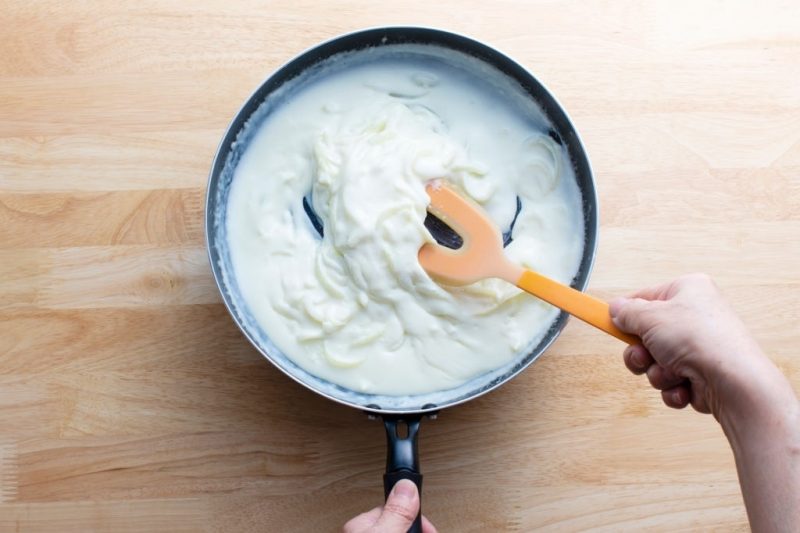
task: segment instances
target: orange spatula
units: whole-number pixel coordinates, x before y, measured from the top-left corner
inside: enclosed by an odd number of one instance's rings
[[[418,257],[421,265],[431,277],[449,285],[457,286],[470,284],[485,278],[500,278],[602,330],[629,344],[637,344],[641,341],[635,336],[624,333],[613,324],[607,303],[575,289],[513,263],[505,256],[500,231],[478,205],[460,195],[441,181],[433,181],[426,188],[431,201],[428,210],[457,233],[463,240],[463,245],[455,251],[435,243],[422,245]]]

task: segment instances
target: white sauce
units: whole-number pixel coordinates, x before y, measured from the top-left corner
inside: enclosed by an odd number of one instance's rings
[[[428,277],[416,260],[420,245],[433,240],[423,224],[428,200],[423,187],[432,178],[445,178],[485,207],[502,231],[507,230],[515,214],[518,195],[522,206],[506,254],[514,261],[566,283],[576,274],[584,247],[581,198],[565,151],[544,133],[547,127],[540,115],[533,120],[511,104],[506,91],[456,66],[424,61],[410,53],[377,62],[336,69],[292,95],[262,123],[236,168],[229,199],[227,224],[231,259],[242,296],[256,320],[283,352],[305,370],[331,382],[359,392],[390,395],[418,394],[454,388],[477,376],[507,364],[539,341],[557,315],[556,309],[495,278],[461,288],[442,287]],[[324,239],[312,226],[301,202],[307,194],[324,226]],[[423,47],[404,46],[407,52]]]

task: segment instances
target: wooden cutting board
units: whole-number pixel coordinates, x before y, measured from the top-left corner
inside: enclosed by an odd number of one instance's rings
[[[606,298],[694,270],[712,273],[769,353],[797,385],[800,380],[800,238],[800,10],[796,2],[612,1],[430,1],[244,2],[238,0],[75,2],[5,0],[0,18],[0,531],[55,532],[335,531],[350,517],[382,502],[383,427],[361,413],[326,401],[285,378],[248,345],[220,304],[203,244],[203,196],[211,158],[227,124],[246,97],[276,67],[314,43],[359,27],[405,23],[443,27],[477,37],[519,59],[554,92],[575,120],[593,162],[602,208],[600,246],[590,291]],[[502,389],[423,423],[421,438],[425,512],[442,531],[745,530],[747,525],[730,449],[712,417],[664,409],[657,394],[623,368],[618,342],[574,321],[540,361]]]

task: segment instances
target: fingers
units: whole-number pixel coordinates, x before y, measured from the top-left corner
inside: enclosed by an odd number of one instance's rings
[[[653,364],[648,368],[646,372],[648,380],[653,387],[663,391],[677,386],[683,383],[685,379],[656,364]]]
[[[691,402],[691,393],[687,385],[685,383],[674,387],[666,389],[661,392],[663,402],[669,407],[677,409],[683,409]]]
[[[632,373],[638,375],[646,373],[649,383],[655,388],[664,391],[682,384],[685,380],[676,374],[655,363],[654,359],[647,349],[640,345],[631,345],[626,348],[623,354],[623,358],[626,366]]]
[[[709,402],[709,400],[704,393],[706,389],[699,391],[696,389],[692,389],[690,392],[690,402],[692,406],[697,412],[705,414],[709,414],[712,412],[711,405]],[[719,409],[718,407],[715,411],[718,413]]]
[[[343,526],[343,533],[377,533],[381,532],[398,533],[404,533],[410,528],[420,509],[419,495],[416,486],[410,480],[401,480],[393,488],[384,506],[375,508],[352,519]],[[423,515],[422,520],[422,533],[438,533],[436,527]]]
[[[393,488],[384,506],[381,514],[375,523],[373,527],[375,531],[400,532],[404,532],[408,530],[417,516],[420,506],[419,495],[415,484],[407,479],[404,479],[397,482]]]
[[[655,388],[661,390],[662,400],[669,407],[681,409],[687,406],[692,401],[692,395],[686,380],[656,364],[649,352],[642,345],[633,345],[626,348],[623,355],[626,366],[631,372],[638,375],[646,372],[649,383]]]
[[[617,327],[628,333],[632,333],[642,337],[652,326],[649,312],[655,303],[639,298],[628,299],[624,298],[618,298],[611,301],[609,305],[609,311],[613,321]]]
[[[654,364],[654,360],[645,347],[641,345],[629,345],[623,353],[624,363],[629,370],[636,375],[644,374],[650,366]]]
[[[668,299],[670,291],[673,287],[674,281],[670,281],[656,286],[641,289],[631,294],[628,298],[638,298],[652,301],[655,300],[663,300]]]
[[[707,289],[711,288],[716,290],[716,285],[711,277],[703,273],[692,273],[658,285],[638,290],[630,295],[629,298],[638,298],[653,301],[670,299],[679,291],[687,287],[701,287]]]

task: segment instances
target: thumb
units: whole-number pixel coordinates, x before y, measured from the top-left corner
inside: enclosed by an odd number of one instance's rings
[[[395,484],[384,506],[381,514],[374,526],[376,531],[391,533],[404,533],[409,529],[416,518],[420,508],[419,496],[417,488],[415,484],[409,480],[403,479]]]
[[[640,337],[650,328],[647,311],[651,309],[653,302],[639,298],[616,298],[610,302],[609,307],[610,314],[615,325],[627,333],[632,333]]]

